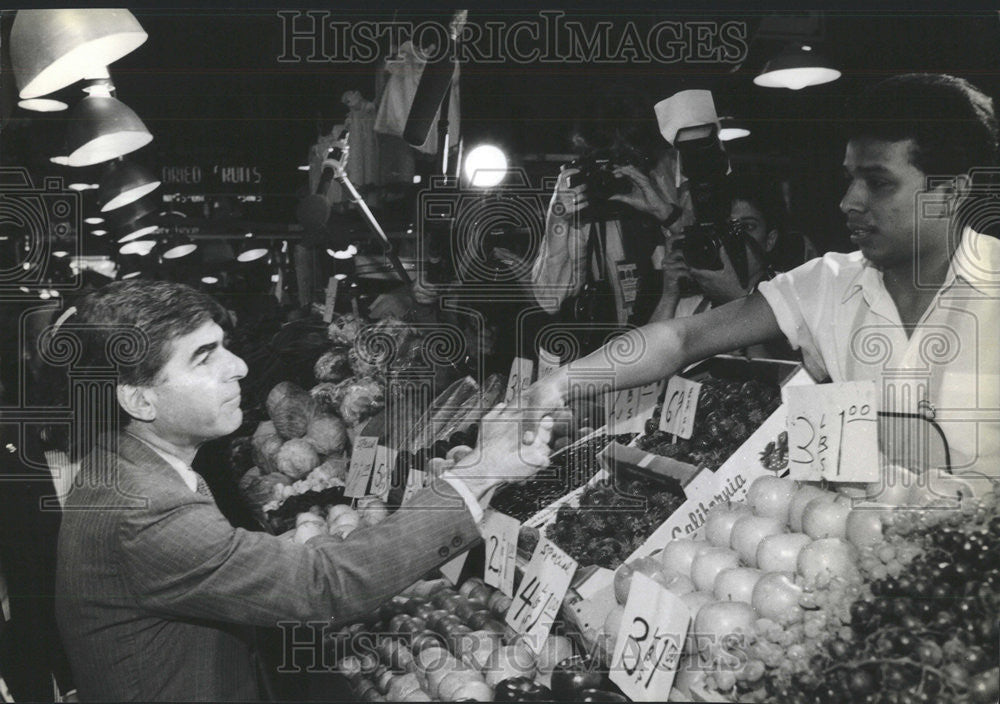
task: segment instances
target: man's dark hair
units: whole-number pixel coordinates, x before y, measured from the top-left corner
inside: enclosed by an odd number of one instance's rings
[[[196,330],[210,320],[227,329],[231,323],[225,309],[211,297],[179,282],[137,280],[115,282],[87,294],[77,302],[77,314],[66,321],[66,328],[76,334],[81,345],[80,367],[107,368],[113,364],[117,372],[117,382],[132,385],[149,385],[156,382],[171,354],[173,341]],[[116,402],[117,409],[93,409],[88,427],[78,428],[72,433],[68,443],[71,457],[77,461],[87,454],[102,433],[115,432],[127,426],[131,419]]]
[[[993,167],[997,162],[997,124],[992,99],[964,79],[942,74],[906,74],[887,79],[869,88],[848,105],[846,139],[870,138],[893,142],[913,139],[916,146],[911,158],[913,164],[927,175],[953,176],[967,173],[972,167]]]
[[[767,231],[774,229],[778,230],[779,235],[785,231],[787,216],[786,207],[778,185],[770,179],[754,175],[744,174],[734,175],[730,179],[730,202],[737,200],[745,201],[758,210],[764,218],[764,224]]]
[[[140,333],[146,344],[145,353],[133,364],[118,364],[119,382],[132,385],[149,385],[155,382],[170,356],[173,340],[194,331],[209,321],[214,321],[225,329],[229,324],[229,318],[224,308],[210,296],[183,284],[165,281],[130,280],[112,283],[87,295],[80,301],[74,327],[81,326],[84,340],[84,359],[97,366],[108,365],[108,343],[117,330],[126,331],[129,327]]]

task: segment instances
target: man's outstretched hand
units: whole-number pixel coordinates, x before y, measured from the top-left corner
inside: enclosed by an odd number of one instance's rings
[[[500,404],[483,418],[479,446],[476,451],[459,461],[450,472],[462,478],[475,492],[480,494],[501,483],[523,481],[548,465],[553,422],[551,417],[544,418],[538,423],[529,425],[522,416],[521,411],[515,404],[506,405]]]

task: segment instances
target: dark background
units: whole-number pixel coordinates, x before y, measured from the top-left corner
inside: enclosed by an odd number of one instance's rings
[[[782,14],[786,28],[818,46],[844,74],[839,81],[798,91],[759,88],[751,82],[766,61],[789,41],[767,25],[768,12],[752,14],[630,11],[619,14],[567,8],[565,19],[586,23],[614,22],[613,37],[628,20],[642,29],[664,19],[747,22],[749,53],[742,65],[677,63],[615,64],[588,63],[463,65],[461,83],[463,136],[467,147],[484,138],[500,143],[513,155],[569,152],[570,123],[597,115],[607,95],[633,91],[654,103],[686,88],[711,88],[719,112],[748,120],[754,133],[750,138],[728,143],[733,159],[776,172],[789,180],[797,226],[824,249],[848,248],[838,209],[842,144],[835,131],[843,102],[864,84],[896,73],[916,71],[947,72],[966,77],[993,96],[1000,95],[1000,24],[996,12],[827,13],[810,17]],[[358,64],[327,62],[280,63],[282,23],[275,10],[134,10],[150,39],[130,55],[110,67],[119,98],[137,112],[154,135],[154,142],[131,157],[158,170],[164,164],[248,163],[262,168],[265,203],[256,214],[269,221],[291,221],[296,194],[305,187],[306,174],[296,170],[316,137],[347,114],[339,99],[344,90],[358,89],[368,99],[375,98],[377,62]],[[59,147],[66,112],[47,115],[17,109],[8,63],[3,64],[3,127],[0,137],[0,159],[4,165],[27,165],[35,177],[59,171],[46,161]],[[448,20],[448,13],[338,11],[337,20]],[[492,20],[540,22],[537,11],[499,13],[470,10],[469,20],[482,23]],[[2,18],[6,36],[12,17],[9,12]]]

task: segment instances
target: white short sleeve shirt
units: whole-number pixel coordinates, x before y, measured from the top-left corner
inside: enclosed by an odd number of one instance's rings
[[[895,305],[882,282],[882,274],[858,252],[847,254],[831,253],[760,284],[759,290],[771,307],[781,329],[793,346],[802,350],[806,368],[815,379],[835,381],[876,380],[881,411],[915,414],[928,409],[948,440],[953,470],[1000,476],[1000,240],[965,229],[945,281],[910,337],[906,333]]]

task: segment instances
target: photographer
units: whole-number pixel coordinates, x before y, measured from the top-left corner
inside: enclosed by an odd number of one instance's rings
[[[950,448],[950,468],[984,493],[992,488],[983,478],[996,478],[1000,448],[1000,366],[995,331],[1000,324],[1000,242],[974,229],[989,211],[973,206],[977,197],[987,202],[996,187],[973,182],[970,169],[996,170],[997,126],[992,99],[964,80],[940,74],[911,74],[892,78],[871,87],[852,106],[843,165],[848,181],[840,205],[857,251],[848,254],[828,253],[760,285],[756,292],[699,315],[653,323],[625,334],[625,348],[636,351],[620,361],[605,388],[630,388],[670,376],[691,363],[720,352],[783,337],[803,353],[806,368],[817,381],[875,381],[880,398],[880,412],[915,414],[931,412]],[[562,405],[570,394],[574,374],[603,363],[604,349],[547,375],[532,387],[525,404],[535,410]],[[946,334],[956,343],[935,345]],[[935,207],[914,207],[922,201]]]
[[[617,114],[612,129],[576,135],[574,142],[585,155],[562,169],[547,212],[545,234],[532,269],[531,286],[539,305],[550,314],[560,313],[564,322],[579,325],[621,326],[648,322],[661,297],[661,276],[654,266],[655,259],[662,259],[662,249],[672,227],[678,231],[684,220],[686,195],[675,186],[676,156],[658,133],[650,106],[629,100]]]

